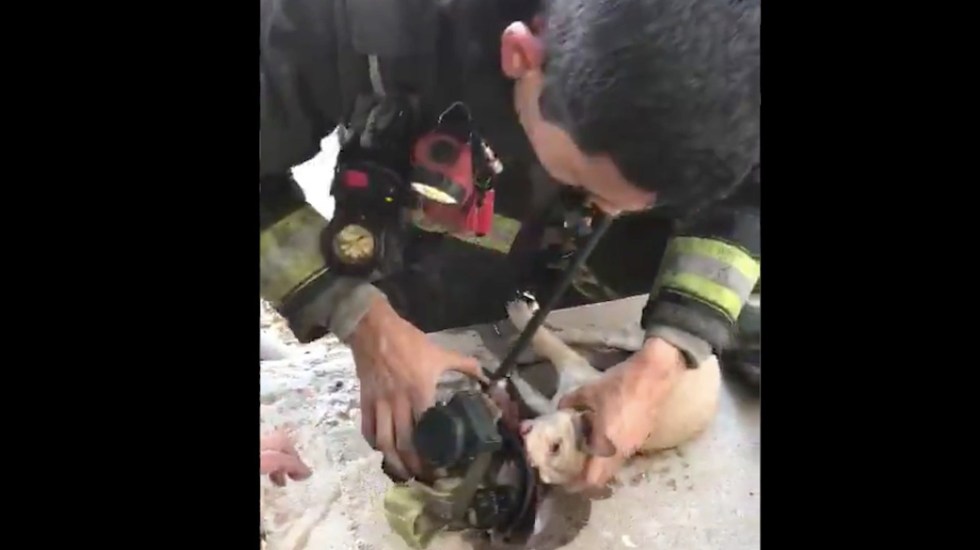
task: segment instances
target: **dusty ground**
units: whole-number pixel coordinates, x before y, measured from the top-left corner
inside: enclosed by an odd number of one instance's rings
[[[680,449],[635,461],[621,472],[612,496],[599,502],[561,495],[554,501],[548,529],[530,548],[541,550],[590,550],[620,548],[640,548],[682,550],[740,550],[760,547],[759,409],[757,400],[726,388],[717,420],[704,436]],[[372,451],[359,435],[359,390],[349,350],[330,337],[306,346],[292,345],[298,354],[294,359],[261,364],[261,431],[284,425],[293,426],[299,452],[315,473],[309,480],[279,488],[262,478],[262,510],[269,550],[334,549],[402,550],[406,548],[389,530],[381,510],[383,493],[391,484],[380,470],[381,455]],[[433,336],[443,345],[470,350],[481,337],[470,330]],[[452,533],[436,540],[432,550],[483,549]],[[262,325],[288,341],[292,338],[267,307],[262,307]]]
[[[289,360],[263,362],[261,366],[261,432],[289,425],[294,431],[297,447],[304,460],[314,472],[310,479],[281,488],[276,487],[265,478],[261,479],[262,512],[269,550],[331,549],[392,550],[406,547],[387,528],[381,507],[383,493],[391,485],[380,469],[381,457],[367,446],[359,432],[359,388],[349,350],[331,337],[303,346],[297,344],[279,318],[265,305],[261,305],[262,330],[272,330],[289,343],[298,355]],[[453,536],[432,545],[435,550],[446,550],[471,547]]]

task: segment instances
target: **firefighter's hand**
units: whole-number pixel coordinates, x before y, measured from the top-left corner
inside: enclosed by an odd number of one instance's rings
[[[593,420],[589,447],[598,450],[588,461],[578,485],[579,489],[595,489],[603,487],[617,472],[626,460],[636,452],[652,432],[659,407],[685,366],[681,352],[669,343],[656,338],[649,339],[642,349],[627,360],[608,370],[596,381],[568,395],[559,403],[559,407],[591,411]]]
[[[271,481],[278,486],[285,486],[287,476],[295,481],[299,481],[308,478],[312,472],[302,461],[289,436],[284,430],[277,430],[267,435],[260,437],[260,475],[268,475]]]
[[[383,452],[387,464],[395,475],[406,479],[421,472],[421,463],[411,443],[415,421],[425,410],[434,404],[437,381],[444,371],[452,369],[482,379],[483,375],[476,359],[445,350],[429,341],[425,334],[398,315],[386,300],[378,299],[358,325],[350,341],[361,387],[362,433],[372,447]]]

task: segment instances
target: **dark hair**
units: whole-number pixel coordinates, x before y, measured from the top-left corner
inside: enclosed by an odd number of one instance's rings
[[[545,81],[540,103],[544,118],[566,130],[585,153],[609,155],[626,178],[642,188],[655,191],[668,202],[699,201],[729,191],[759,158],[760,62],[761,0],[737,2],[730,0],[549,0],[544,9]]]

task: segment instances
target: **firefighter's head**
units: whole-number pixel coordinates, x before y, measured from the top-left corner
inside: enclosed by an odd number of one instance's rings
[[[640,210],[665,204],[686,205],[723,194],[758,160],[760,92],[760,0],[546,0],[541,14],[533,23],[515,22],[504,31],[501,42],[501,62],[504,73],[514,81],[514,105],[523,128],[544,168],[560,182],[585,189],[601,209],[614,213]]]

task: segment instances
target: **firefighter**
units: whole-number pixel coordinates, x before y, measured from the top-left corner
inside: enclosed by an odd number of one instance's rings
[[[596,436],[610,439],[619,450],[636,448],[650,430],[659,404],[682,368],[695,368],[712,353],[758,370],[758,330],[738,329],[760,275],[759,210],[760,4],[759,0],[542,0],[261,0],[260,61],[260,248],[261,294],[286,318],[298,339],[305,343],[331,332],[351,347],[361,385],[362,433],[398,475],[408,477],[421,466],[410,444],[414,417],[433,403],[436,380],[447,369],[481,377],[478,361],[432,344],[423,332],[502,313],[502,292],[513,283],[501,274],[508,246],[468,247],[471,243],[447,237],[428,248],[411,244],[410,267],[391,277],[350,276],[328,265],[324,236],[329,222],[308,205],[289,170],[318,153],[320,141],[340,125],[344,144],[365,143],[362,137],[391,118],[359,110],[363,98],[386,98],[407,89],[416,101],[411,135],[417,136],[437,126],[451,104],[465,104],[479,133],[504,169],[495,190],[500,213],[522,221],[541,196],[562,186],[583,192],[594,206],[618,219],[588,265],[603,291],[592,295],[580,284],[579,297],[588,302],[649,291],[641,322],[649,337],[644,348],[567,401],[597,411]],[[601,486],[619,469],[623,456],[592,459],[585,482]],[[338,202],[335,218],[349,208]]]

